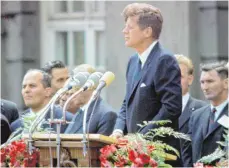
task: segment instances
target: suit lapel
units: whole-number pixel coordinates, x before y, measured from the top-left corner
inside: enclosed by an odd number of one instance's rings
[[[130,97],[131,97],[138,85],[142,77],[147,71],[147,69],[150,63],[156,54],[157,50],[158,51],[160,43],[159,45],[159,42],[157,42],[157,43],[152,50],[149,55],[141,71],[141,72],[136,80],[132,80],[132,81],[134,84],[130,92],[129,96],[127,100],[129,100],[126,102],[129,102]],[[133,66],[137,65],[137,58],[133,64],[135,65]]]
[[[66,133],[75,133],[82,127],[83,119],[83,112],[81,108],[75,115],[72,120],[68,127],[70,128],[67,128]]]
[[[187,104],[182,113],[180,117],[179,118],[179,128],[181,128],[186,122],[189,118],[191,114],[192,111],[194,111],[193,106],[195,105],[192,104],[192,100],[191,95],[190,97]]]
[[[68,126],[70,127],[69,130],[71,130],[70,133],[76,133],[83,129],[83,121],[84,113],[85,111],[80,110],[73,119],[72,122],[75,122],[71,124],[71,128],[70,125]],[[89,107],[88,110],[87,114],[86,123],[88,123],[94,107],[95,101],[93,101]],[[100,103],[101,99],[99,96],[97,103],[96,107],[97,106]],[[95,111],[97,111],[95,106],[94,112],[93,114],[97,112]]]
[[[203,128],[202,134],[203,132],[202,136],[205,137],[208,131],[208,127],[209,121],[210,113],[209,113],[211,109],[210,106],[210,105],[206,107],[204,111],[203,109],[203,114],[201,116],[202,120],[201,124],[202,122],[202,130]]]
[[[225,106],[227,107],[224,107],[223,111],[221,113],[218,118],[216,122],[212,123],[214,124],[208,132],[206,136],[205,135],[205,139],[219,127],[222,126],[217,122],[219,118],[220,119],[224,114],[227,114],[228,105]]]

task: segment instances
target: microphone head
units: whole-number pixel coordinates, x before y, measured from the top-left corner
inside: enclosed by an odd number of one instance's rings
[[[103,73],[99,72],[95,72],[91,74],[88,79],[84,86],[86,90],[87,89],[93,89],[97,88],[98,85],[101,77],[103,76]]]
[[[106,86],[110,85],[111,81],[112,83],[115,78],[115,76],[113,72],[107,71],[109,72],[104,73],[104,74],[100,80],[100,81],[104,81],[106,84]]]
[[[64,87],[66,87],[72,89],[77,90],[83,86],[87,80],[90,74],[87,72],[79,72],[77,73],[72,75],[65,83]]]
[[[78,73],[73,75],[73,77],[72,77],[74,81],[75,81],[77,86],[80,87],[82,87],[85,83],[90,75],[90,73],[86,72],[78,72]]]

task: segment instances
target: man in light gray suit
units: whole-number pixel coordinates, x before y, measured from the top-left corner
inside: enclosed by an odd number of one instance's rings
[[[183,133],[187,134],[188,130],[188,123],[191,115],[195,110],[204,106],[208,104],[207,103],[203,101],[193,98],[189,93],[189,87],[190,87],[192,83],[194,78],[193,74],[194,70],[192,61],[186,56],[180,54],[176,54],[175,56],[178,62],[181,72],[181,76],[182,96],[182,112],[179,118],[179,131]],[[180,140],[181,150],[182,153],[182,148],[184,141],[185,140]]]
[[[116,121],[117,115],[113,108],[109,105],[108,105],[100,96],[96,102],[96,100],[92,102],[88,109],[86,124],[87,125],[86,129],[88,133],[94,133],[106,135],[110,135],[112,132]],[[75,115],[73,119],[72,118],[72,123],[68,126],[65,132],[66,134],[83,133],[83,118],[85,110],[85,106],[88,102],[93,93],[93,89],[90,89],[74,97],[69,103],[68,107],[71,109],[75,109]],[[86,71],[90,73],[96,72],[94,68],[86,64],[83,64],[79,66],[73,71]],[[71,94],[74,94],[72,93],[68,94],[68,98]],[[65,99],[67,98],[66,96]],[[65,101],[67,100],[62,100]]]

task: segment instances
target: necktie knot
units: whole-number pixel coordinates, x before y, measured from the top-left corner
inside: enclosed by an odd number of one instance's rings
[[[212,113],[216,114],[214,113],[217,111],[216,108],[214,108],[212,109]]]

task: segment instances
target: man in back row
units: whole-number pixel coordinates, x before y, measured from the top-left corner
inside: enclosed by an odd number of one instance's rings
[[[26,106],[30,108],[25,111],[24,111],[22,115],[31,115],[35,118],[41,114],[45,107],[49,102],[53,94],[51,86],[51,76],[49,75],[45,72],[41,70],[35,69],[30,69],[32,70],[28,70],[23,79],[22,86],[22,95]],[[23,126],[23,120],[20,118],[11,124],[11,128],[13,132],[14,131],[18,128],[22,126]],[[56,106],[55,105],[54,111],[55,115],[53,116],[56,118],[61,118],[62,116],[62,109]],[[73,115],[67,112],[66,115],[66,119],[70,122],[73,116]],[[61,132],[63,133],[68,125],[63,125],[61,128]],[[50,108],[49,111],[45,117],[46,121],[50,116]],[[55,129],[55,125],[53,128]]]
[[[189,133],[188,132],[188,123],[191,115],[195,110],[207,105],[207,103],[203,101],[199,100],[196,99],[191,96],[189,92],[189,89],[193,81],[194,77],[194,68],[192,62],[189,58],[185,56],[180,54],[176,54],[175,56],[178,62],[181,72],[181,76],[182,96],[182,113],[179,118],[179,131],[185,134]],[[185,140],[180,139],[181,147],[181,154],[182,152],[182,148],[184,141]]]
[[[43,68],[40,68],[51,76],[51,86],[53,94],[55,94],[59,89],[63,87],[65,82],[69,77],[69,72],[67,68],[64,64],[64,63],[58,60],[54,60],[56,61],[50,61],[45,64]]]
[[[206,98],[210,101],[210,105],[201,108],[192,113],[191,118],[190,116],[188,135],[190,135],[192,141],[185,141],[182,153],[185,168],[186,167],[192,167],[194,163],[195,163],[202,157],[213,153],[218,146],[217,141],[223,141],[223,136],[224,126],[223,128],[224,123],[218,121],[222,118],[228,116],[228,68],[225,62],[220,63],[216,62],[217,63],[211,63],[202,65],[201,70],[201,75],[200,80],[201,88]]]

